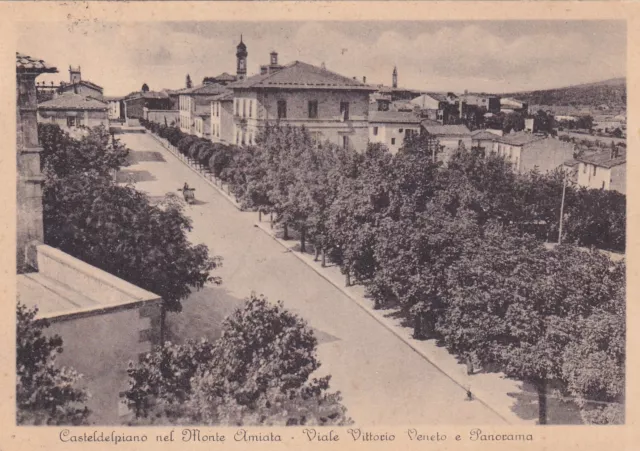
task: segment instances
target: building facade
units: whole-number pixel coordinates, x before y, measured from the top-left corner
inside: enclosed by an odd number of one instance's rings
[[[567,143],[551,137],[523,132],[518,132],[505,135],[499,138],[494,142],[493,151],[507,160],[516,172],[523,173],[536,169],[542,173],[554,170],[562,166],[567,161],[572,159],[575,147],[572,143]]]
[[[374,143],[383,143],[394,155],[403,146],[406,138],[412,135],[419,135],[421,127],[419,123],[423,120],[413,113],[387,111],[383,112],[374,111],[369,113],[369,142]]]
[[[228,86],[233,92],[234,138],[233,143],[240,145],[253,144],[260,131],[268,124],[275,124],[306,127],[317,141],[329,141],[336,144],[358,150],[365,150],[368,142],[369,128],[368,118],[369,110],[369,96],[376,89],[358,81],[300,61],[296,61],[275,72],[253,76]]]
[[[182,90],[179,97],[179,127],[184,133],[191,134],[195,134],[195,122],[197,117],[202,114],[206,114],[210,115],[211,103],[216,96],[226,92],[225,86],[216,84],[207,84],[188,89]]]
[[[586,153],[575,158],[579,163],[577,170],[577,183],[579,186],[596,189],[614,190],[626,195],[626,150],[617,147],[615,149],[598,152]]]
[[[213,98],[211,102],[211,141],[216,142],[230,144],[234,142],[234,126],[233,107],[234,103],[233,96],[233,91],[229,91]]]

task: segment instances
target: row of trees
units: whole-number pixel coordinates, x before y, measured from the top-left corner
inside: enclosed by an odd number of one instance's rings
[[[548,251],[541,241],[557,239],[562,173],[516,175],[502,158],[482,154],[481,149],[458,149],[446,168],[433,163],[432,153],[438,142],[426,136],[410,137],[398,154],[392,156],[384,146],[371,144],[363,155],[328,143],[316,144],[304,129],[267,127],[259,138],[257,147],[234,148],[234,155],[223,172],[244,207],[271,214],[274,222],[282,227],[285,237],[296,230],[303,252],[311,242],[317,256],[339,263],[348,283],[364,283],[377,308],[398,308],[413,325],[416,338],[436,338],[463,359],[477,358],[485,367],[497,367],[508,375],[532,383],[538,390],[541,423],[546,423],[546,395],[548,385],[558,386],[581,404],[586,422],[619,422],[621,417],[624,380],[624,263],[614,263],[597,251],[587,251],[566,245]],[[625,198],[615,192],[567,188],[563,242],[624,249]],[[176,133],[160,125],[158,132],[166,137]],[[612,339],[601,341],[594,334],[607,334]]]

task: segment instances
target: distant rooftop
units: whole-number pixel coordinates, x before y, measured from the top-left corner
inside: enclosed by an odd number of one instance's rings
[[[372,92],[377,90],[376,88],[365,84],[355,79],[349,78],[319,67],[299,61],[294,61],[276,72],[251,76],[245,80],[242,80],[228,85],[229,88],[236,89],[263,89],[267,88],[294,89],[314,89],[347,90],[358,90]]]
[[[610,168],[621,165],[626,163],[626,149],[618,149],[617,156],[612,158],[610,150],[606,150],[597,152],[585,153],[576,157],[576,160],[582,162],[605,168]]]
[[[209,84],[200,85],[190,88],[181,90],[177,93],[184,95],[217,95],[225,92],[228,88],[222,85],[214,83]]]
[[[58,72],[57,68],[50,65],[40,59],[34,58],[30,56],[17,52],[16,53],[16,71],[19,73],[56,73]]]
[[[412,112],[388,111],[371,111],[369,114],[369,122],[384,123],[405,123],[418,124],[423,120],[414,113]]]
[[[50,100],[38,104],[39,109],[70,110],[107,110],[108,106],[106,103],[88,96],[72,93],[64,93]]]
[[[546,136],[533,134],[522,131],[508,134],[498,137],[497,141],[501,143],[517,146],[520,146],[545,139],[546,139]]]
[[[434,125],[432,123],[433,121],[428,120],[424,120],[420,123],[423,127],[429,134],[437,136],[470,136],[470,132],[468,128],[464,125],[440,125],[442,124]]]
[[[492,133],[486,130],[477,130],[471,133],[473,139],[478,140],[490,140],[497,141],[497,140],[502,137],[494,133]]]

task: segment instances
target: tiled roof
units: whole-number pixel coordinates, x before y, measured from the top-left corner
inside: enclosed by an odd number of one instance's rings
[[[262,75],[255,75],[246,79],[227,85],[233,89],[245,89],[249,88],[254,89],[276,88],[285,89],[318,89],[341,90],[359,90],[373,92],[377,89],[361,82],[335,73],[322,68],[298,61],[294,61],[276,72]]]
[[[587,153],[577,156],[576,160],[586,163],[601,167],[607,168],[611,168],[626,163],[626,149],[619,149],[617,157],[612,158],[610,150],[601,151],[599,152]]]
[[[212,77],[217,81],[230,81],[228,82],[235,81],[237,77],[226,72],[224,72],[215,77]]]
[[[102,92],[103,88],[100,86],[94,83],[87,80],[81,80],[76,83],[62,85],[61,89],[64,91],[68,90],[72,87],[77,84],[80,85],[85,85],[94,89],[98,90]]]
[[[221,94],[212,97],[211,100],[214,101],[229,101],[233,100],[233,91],[229,90],[227,90],[227,91]]]
[[[158,92],[154,91],[143,92],[139,91],[141,92],[136,92],[129,94],[128,99],[135,99],[139,98],[150,99],[165,99],[169,98],[169,94],[167,92],[163,91]]]
[[[542,140],[546,138],[546,136],[533,134],[524,132],[518,132],[507,134],[501,137],[498,137],[497,141],[501,143],[512,145],[519,146],[525,145],[537,141]]]
[[[109,106],[105,103],[90,97],[83,96],[79,94],[69,93],[65,93],[51,100],[46,101],[38,105],[38,109],[70,110],[107,110]]]
[[[206,85],[199,85],[195,87],[179,91],[179,94],[190,95],[217,95],[223,93],[227,88],[224,86],[217,84],[208,84]]]
[[[122,100],[125,98],[121,96],[104,96],[103,99],[105,101],[117,101]]]
[[[419,124],[422,120],[414,113],[410,112],[388,111],[371,111],[369,114],[369,122],[386,123],[412,123]]]
[[[502,138],[500,136],[485,130],[477,130],[471,133],[473,139],[476,140],[491,140],[496,141],[500,138]]]
[[[57,68],[49,65],[42,60],[31,57],[27,55],[16,52],[16,71],[20,73],[56,73],[58,72]]]
[[[437,136],[470,136],[471,134],[468,128],[464,125],[432,125],[431,122],[422,121],[421,125],[422,125],[429,134]]]
[[[433,93],[429,92],[424,94],[430,97],[439,102],[447,102],[448,100],[447,96],[446,94],[438,93]]]

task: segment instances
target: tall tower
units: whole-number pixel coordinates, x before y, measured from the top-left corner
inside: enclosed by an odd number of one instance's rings
[[[237,47],[236,57],[237,57],[237,80],[243,80],[246,78],[247,70],[247,58],[248,54],[246,46],[243,42],[241,34],[241,40]]]
[[[79,66],[75,68],[69,65],[70,83],[73,84],[77,83],[81,81],[81,70],[80,66]]]
[[[393,70],[392,77],[392,86],[393,88],[397,88],[398,86],[398,77],[397,68],[395,65]]]

